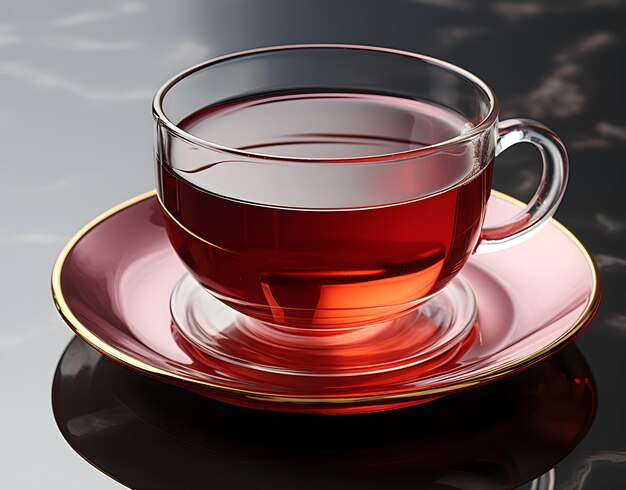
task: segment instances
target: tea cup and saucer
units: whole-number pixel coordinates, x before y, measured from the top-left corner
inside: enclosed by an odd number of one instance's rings
[[[293,45],[259,49],[221,57],[190,68],[163,85],[154,99],[157,190],[140,195],[104,213],[78,232],[62,251],[53,269],[52,291],[60,314],[78,335],[106,356],[141,373],[229,403],[266,410],[338,414],[386,410],[417,404],[511,375],[543,360],[569,343],[589,324],[597,309],[601,292],[594,260],[570,231],[552,219],[567,186],[567,154],[558,136],[538,122],[520,119],[498,122],[498,101],[486,83],[463,69],[429,57],[391,49],[348,45]],[[490,189],[494,157],[520,141],[536,145],[543,159],[543,176],[528,206]]]

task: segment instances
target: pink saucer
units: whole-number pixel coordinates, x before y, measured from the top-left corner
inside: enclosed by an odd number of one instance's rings
[[[371,375],[367,381],[329,385],[324,390],[318,386],[294,385],[293,380],[274,373],[261,378],[248,376],[245,369],[225,369],[184,339],[173,324],[169,308],[172,289],[186,271],[171,247],[164,229],[158,202],[153,191],[119,205],[92,221],[70,240],[55,263],[52,280],[53,293],[59,313],[76,333],[104,355],[137,371],[216,399],[239,405],[277,411],[332,413],[353,413],[383,410],[416,404],[508,376],[542,360],[567,344],[591,321],[599,305],[600,289],[595,264],[578,239],[553,219],[539,232],[523,243],[501,251],[473,256],[461,273],[473,290],[477,301],[478,317],[473,332],[456,348],[416,369]],[[505,195],[494,193],[489,203],[487,222],[501,222],[519,209],[520,203]]]

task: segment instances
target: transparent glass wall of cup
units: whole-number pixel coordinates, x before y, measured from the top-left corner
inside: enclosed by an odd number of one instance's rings
[[[176,76],[161,88],[155,99],[157,182],[167,231],[174,248],[198,284],[223,303],[248,316],[271,324],[315,332],[380,323],[409,313],[438,293],[459,273],[473,252],[487,252],[511,245],[540,226],[553,214],[564,192],[567,178],[567,157],[562,143],[551,131],[535,121],[517,119],[499,123],[497,98],[486,84],[469,72],[442,61],[411,53],[365,46],[300,45],[267,48],[229,55],[203,63]],[[508,222],[494,228],[482,228],[491,185],[492,163],[496,155],[519,141],[534,144],[543,158],[543,177],[529,206]],[[219,117],[221,122],[202,133],[202,123]],[[237,111],[249,111],[238,120]]]

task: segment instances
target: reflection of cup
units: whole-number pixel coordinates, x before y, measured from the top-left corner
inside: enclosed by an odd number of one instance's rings
[[[218,58],[192,68],[172,79],[158,92],[154,102],[158,188],[170,241],[194,278],[220,301],[249,316],[286,327],[330,328],[365,325],[393,319],[412,310],[437,293],[457,275],[475,249],[490,251],[523,236],[543,223],[556,211],[567,181],[567,159],[561,140],[540,124],[525,120],[512,120],[498,125],[498,104],[490,88],[475,76],[448,63],[410,53],[374,47],[310,45],[260,49]],[[492,161],[497,153],[518,142],[530,142],[540,149],[545,167],[539,188],[529,206],[512,220],[496,228],[481,228],[491,185]]]
[[[591,427],[596,407],[596,390],[590,368],[574,344],[549,359],[517,375],[491,385],[404,410],[354,416],[334,417],[264,412],[225,405],[135,373],[101,356],[79,339],[73,340],[59,362],[52,387],[52,406],[57,425],[70,446],[93,465],[130,488],[322,488],[326,489],[505,488],[513,488],[550,470],[578,445]],[[567,471],[557,468],[557,478],[568,478]]]

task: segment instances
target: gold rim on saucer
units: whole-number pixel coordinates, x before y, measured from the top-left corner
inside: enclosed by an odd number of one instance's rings
[[[293,404],[348,404],[374,402],[386,402],[412,399],[431,398],[466,389],[483,383],[490,382],[531,366],[564,345],[582,331],[594,315],[599,305],[601,290],[598,278],[598,268],[590,254],[573,234],[564,226],[554,219],[549,220],[573,242],[587,260],[592,274],[591,294],[583,311],[570,328],[555,340],[530,355],[466,378],[462,381],[428,388],[417,388],[399,393],[391,393],[353,397],[318,397],[285,395],[253,391],[220,385],[166,371],[147,364],[109,345],[96,336],[76,318],[66,302],[61,285],[61,273],[68,255],[81,238],[99,224],[116,213],[141,201],[154,197],[157,192],[153,190],[139,195],[113,207],[88,223],[70,239],[61,251],[53,267],[51,284],[55,305],[62,318],[76,334],[103,355],[136,371],[146,373],[158,378],[162,378],[228,393],[250,399]],[[521,207],[526,207],[521,201],[497,191],[492,191],[493,195]]]

